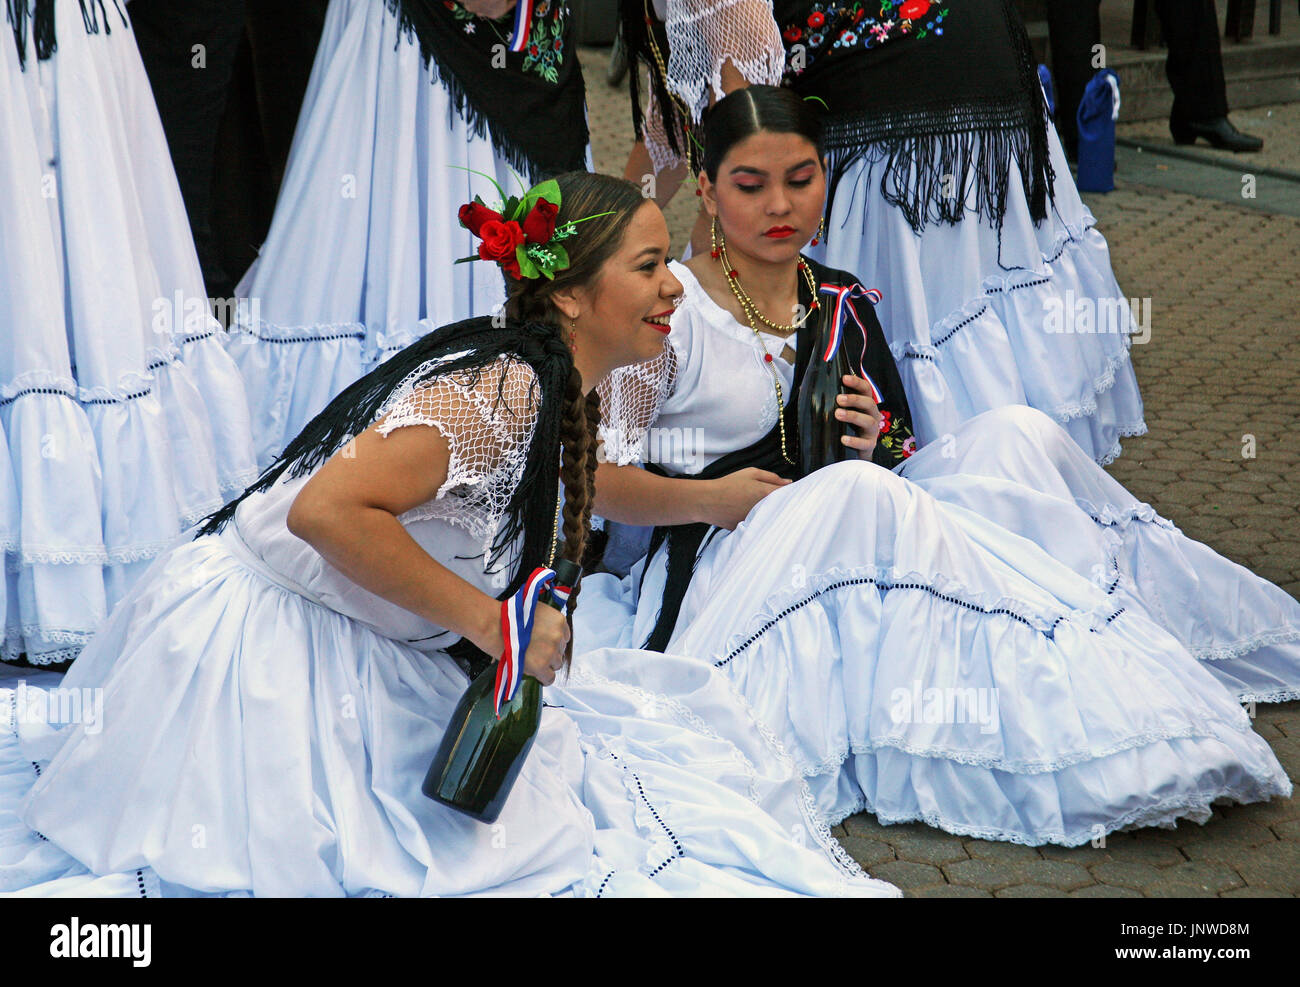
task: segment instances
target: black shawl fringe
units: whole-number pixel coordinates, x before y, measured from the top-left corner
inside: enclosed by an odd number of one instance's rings
[[[21,69],[26,69],[28,27],[30,21],[36,56],[39,61],[48,60],[57,49],[55,26],[55,0],[6,0],[6,19],[11,26]],[[99,34],[101,27],[105,34],[112,34],[109,19],[103,0],[79,0],[84,25],[88,34]],[[110,0],[125,26],[130,28],[130,22],[119,0]]]
[[[826,120],[826,139],[830,160],[827,213],[846,170],[859,161],[881,164],[880,187],[883,198],[901,211],[917,234],[930,222],[953,224],[961,222],[968,209],[968,193],[974,189],[974,208],[999,228],[1005,216],[1012,168],[1018,172],[1029,199],[1031,216],[1036,223],[1046,219],[1055,177],[1048,154],[1045,113],[1036,119],[1026,119],[1022,106],[1009,106],[996,111],[980,106],[922,113],[907,110],[894,119],[876,114],[869,119],[837,115]]]

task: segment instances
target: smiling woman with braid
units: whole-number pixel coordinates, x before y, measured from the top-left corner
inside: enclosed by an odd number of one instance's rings
[[[668,236],[662,214],[623,180],[570,172],[492,210],[476,200],[459,217],[509,277],[506,320],[473,319],[438,329],[348,388],[312,420],[257,483],[158,561],[70,670],[64,686],[105,691],[109,713],[95,726],[71,724],[54,731],[25,714],[33,689],[0,691],[0,708],[19,711],[0,725],[0,776],[6,783],[39,764],[28,793],[0,786],[0,889],[40,894],[237,893],[283,896],[521,894],[891,893],[836,854],[833,839],[808,816],[808,793],[778,749],[747,741],[753,724],[725,685],[664,666],[664,681],[691,681],[682,694],[665,695],[650,672],[615,684],[599,655],[581,663],[549,710],[498,821],[490,827],[421,796],[420,783],[473,666],[503,653],[504,605],[535,568],[583,552],[591,515],[596,383],[614,368],[658,354],[680,284],[667,268]],[[560,612],[538,606],[523,669],[549,686],[568,659],[570,630]],[[706,729],[695,702],[729,713],[740,750]],[[660,854],[664,803],[672,804],[672,853]],[[809,831],[823,840],[806,849],[790,835]]]

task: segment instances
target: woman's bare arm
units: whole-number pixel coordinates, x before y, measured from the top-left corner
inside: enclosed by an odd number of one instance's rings
[[[425,426],[397,428],[384,437],[371,426],[330,458],[301,489],[290,509],[286,523],[293,534],[312,545],[330,564],[363,588],[473,642],[490,655],[500,653],[499,603],[437,562],[407,532],[396,516],[432,499],[448,476],[450,453],[447,441],[436,428]]]
[[[601,463],[597,468],[594,513],[617,522],[642,525],[670,525],[703,522],[733,530],[759,500],[789,482],[772,473],[754,468],[744,469],[714,480],[701,480],[663,477],[634,466],[616,466],[611,463]]]

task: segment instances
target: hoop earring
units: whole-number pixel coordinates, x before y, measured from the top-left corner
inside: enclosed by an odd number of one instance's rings
[[[818,245],[821,240],[824,239],[825,233],[824,227],[825,221],[824,214],[819,220],[818,230],[811,242],[812,247]]]

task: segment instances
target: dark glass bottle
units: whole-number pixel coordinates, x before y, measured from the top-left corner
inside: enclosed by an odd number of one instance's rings
[[[854,319],[846,313],[838,346],[831,338],[836,306],[834,296],[822,294],[817,311],[820,315],[813,352],[799,388],[797,409],[799,434],[801,475],[808,475],[824,466],[847,459],[856,454],[840,441],[843,436],[853,434],[850,426],[835,417],[838,396],[847,391],[841,379],[845,375],[859,375],[865,353],[865,334]]]
[[[494,661],[470,685],[458,703],[422,786],[422,792],[428,797],[488,824],[497,820],[532,745],[541,721],[542,687],[536,678],[524,674],[513,698],[502,705],[499,719],[495,710],[494,691],[497,665]],[[579,565],[563,559],[555,563],[556,584],[573,587],[582,574]],[[549,588],[538,597],[538,602],[562,609]]]

